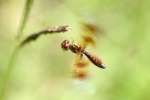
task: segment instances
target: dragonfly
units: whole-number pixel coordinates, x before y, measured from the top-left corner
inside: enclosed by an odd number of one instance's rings
[[[61,43],[61,47],[62,49],[67,51],[68,50],[69,50],[74,53],[80,55],[81,55],[81,57],[84,55],[88,58],[90,62],[91,62],[96,66],[100,68],[105,69],[106,68],[103,64],[101,60],[96,56],[85,49],[85,47],[83,47],[80,45],[74,42],[70,43],[70,41],[69,40],[65,40]]]

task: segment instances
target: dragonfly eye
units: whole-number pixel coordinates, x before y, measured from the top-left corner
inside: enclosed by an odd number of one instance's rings
[[[62,49],[67,50],[69,49],[69,45],[70,45],[68,40],[64,40],[61,44]]]

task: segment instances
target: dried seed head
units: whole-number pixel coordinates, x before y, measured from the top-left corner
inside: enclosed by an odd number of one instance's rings
[[[50,27],[47,31],[48,32],[59,32],[57,33],[61,32],[65,32],[71,29],[70,28],[68,25],[65,25],[63,26]]]
[[[34,41],[40,37],[42,35],[50,34],[59,33],[65,32],[69,30],[71,28],[67,25],[62,26],[52,27],[51,27],[47,29],[42,30],[38,32],[34,33],[30,35],[21,42],[20,47],[21,47],[30,42]]]

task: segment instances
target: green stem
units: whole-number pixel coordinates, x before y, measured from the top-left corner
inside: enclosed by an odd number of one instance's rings
[[[19,49],[18,45],[15,45],[14,44],[14,48],[9,60],[8,63],[5,74],[2,81],[0,93],[0,100],[5,100],[8,93],[7,94],[8,90],[8,86],[10,86],[9,81],[10,81],[10,77],[15,66],[14,65],[14,64],[16,60],[20,49]],[[20,22],[20,23],[17,34],[16,38],[15,43],[16,44],[18,43],[23,34],[23,31],[26,25],[28,18],[33,2],[33,0],[26,0],[25,7],[23,11],[22,18]]]
[[[23,15],[21,21],[20,26],[17,33],[17,37],[15,38],[20,39],[23,34],[23,31],[24,29],[29,16],[30,11],[33,3],[33,0],[26,0],[26,3],[23,11]]]

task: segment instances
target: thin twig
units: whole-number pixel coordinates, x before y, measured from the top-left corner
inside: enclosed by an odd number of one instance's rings
[[[50,34],[57,33],[65,32],[69,30],[69,26],[67,25],[63,25],[65,26],[51,27],[47,29],[45,29],[41,31],[34,33],[30,35],[21,42],[20,47],[21,47],[30,42],[34,41],[42,35]]]

